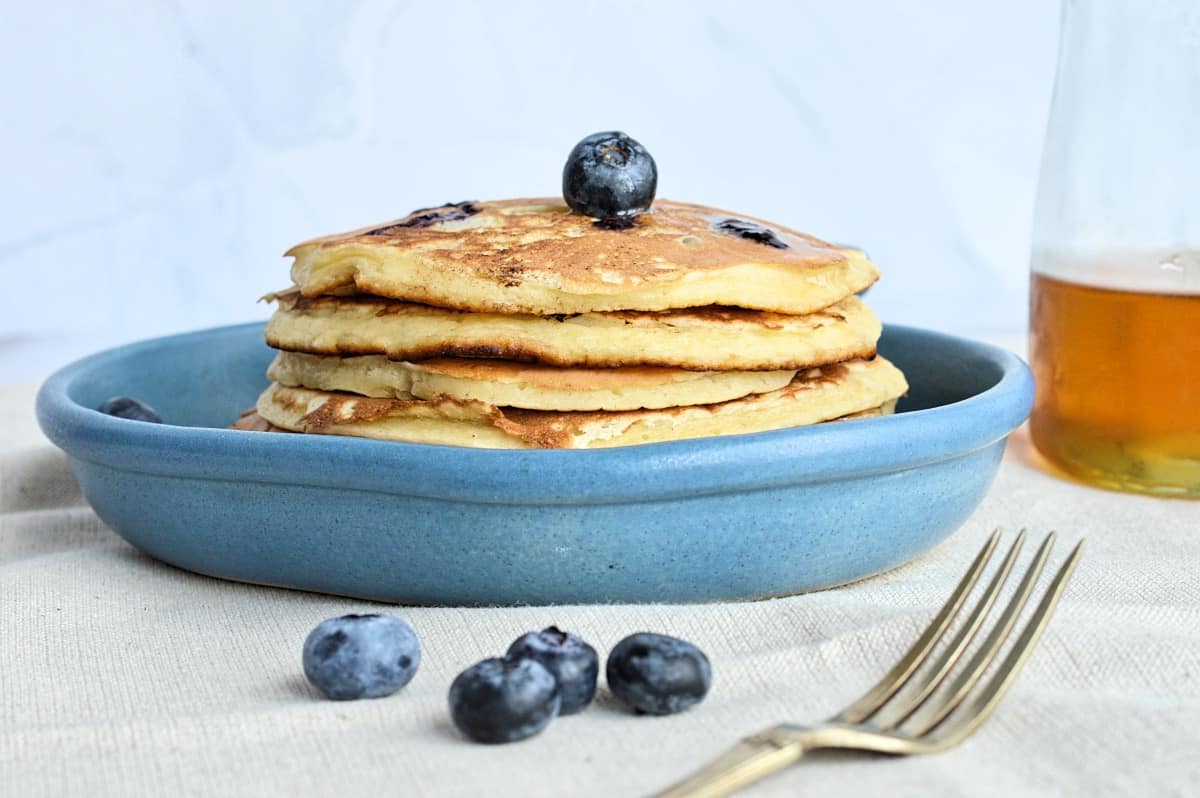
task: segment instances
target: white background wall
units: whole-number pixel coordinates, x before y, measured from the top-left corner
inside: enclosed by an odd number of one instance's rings
[[[303,238],[401,216],[414,207],[455,200],[558,194],[562,160],[579,137],[599,129],[622,128],[649,147],[660,167],[659,195],[758,215],[867,249],[885,273],[869,300],[884,319],[979,336],[1022,329],[1032,202],[1057,45],[1057,4],[1048,0],[957,0],[635,1],[507,2],[215,2],[156,0],[75,3],[4,3],[0,18],[0,380],[37,378],[75,357],[111,344],[170,332],[267,317],[256,297],[288,283],[284,248]]]

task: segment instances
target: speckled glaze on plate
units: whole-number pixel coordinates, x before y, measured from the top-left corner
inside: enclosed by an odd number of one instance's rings
[[[326,436],[245,432],[225,429],[265,386],[270,354],[258,323],[146,341],[93,355],[60,370],[43,385],[38,398],[38,420],[48,437],[66,452],[85,496],[105,522],[140,550],[171,565],[222,578],[402,603],[466,605],[743,600],[796,593],[849,582],[907,562],[951,534],[977,506],[994,477],[1008,434],[1030,413],[1033,379],[1021,359],[994,347],[914,328],[887,327],[879,350],[904,370],[912,387],[895,416],[752,434],[589,451],[482,450]],[[90,409],[119,393],[138,397],[157,409],[169,424],[157,425],[109,417]]]

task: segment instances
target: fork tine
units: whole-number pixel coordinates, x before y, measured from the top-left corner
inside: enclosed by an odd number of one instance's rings
[[[963,671],[959,673],[945,699],[934,702],[928,701],[914,713],[902,726],[902,731],[915,736],[925,735],[940,723],[963,701],[994,659],[1013,628],[1021,612],[1026,605],[1055,540],[1055,532],[1050,532],[1038,550],[1024,577],[991,633]]]
[[[913,673],[928,657],[960,609],[966,598],[974,587],[998,543],[1001,532],[998,528],[992,534],[946,602],[930,624],[890,671],[875,685],[831,720],[844,723],[859,723],[872,715],[907,682]]]
[[[887,730],[898,725],[911,715],[942,683],[976,636],[993,607],[997,598],[1008,579],[1025,540],[1026,530],[1021,529],[985,591],[979,598],[967,619],[949,646],[937,659],[927,674],[913,678],[918,687],[902,697],[898,694],[881,707],[871,719],[872,728]]]
[[[936,733],[940,743],[949,746],[954,745],[966,738],[990,716],[1014,682],[1038,642],[1068,583],[1082,554],[1085,541],[1081,539],[1052,581],[1045,595],[1026,624],[1017,641],[992,679],[974,699],[955,715],[950,726]]]

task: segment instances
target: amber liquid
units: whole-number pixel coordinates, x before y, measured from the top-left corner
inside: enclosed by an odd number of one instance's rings
[[[1087,481],[1110,488],[1200,498],[1200,296],[1141,293],[1084,286],[1034,274],[1031,289],[1031,360],[1038,387],[1030,429],[1037,450],[1063,469]]]

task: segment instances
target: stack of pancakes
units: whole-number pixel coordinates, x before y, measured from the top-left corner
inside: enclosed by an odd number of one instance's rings
[[[267,342],[280,352],[267,371],[272,383],[242,426],[259,425],[294,431],[489,448],[590,448],[759,431],[890,412],[908,386],[899,370],[874,352],[882,325],[856,296],[879,276],[863,253],[783,228],[710,208],[661,200],[627,227],[606,226],[548,199],[453,204],[419,211],[388,225],[309,241],[291,249],[293,289],[271,296],[279,305],[266,329]]]

